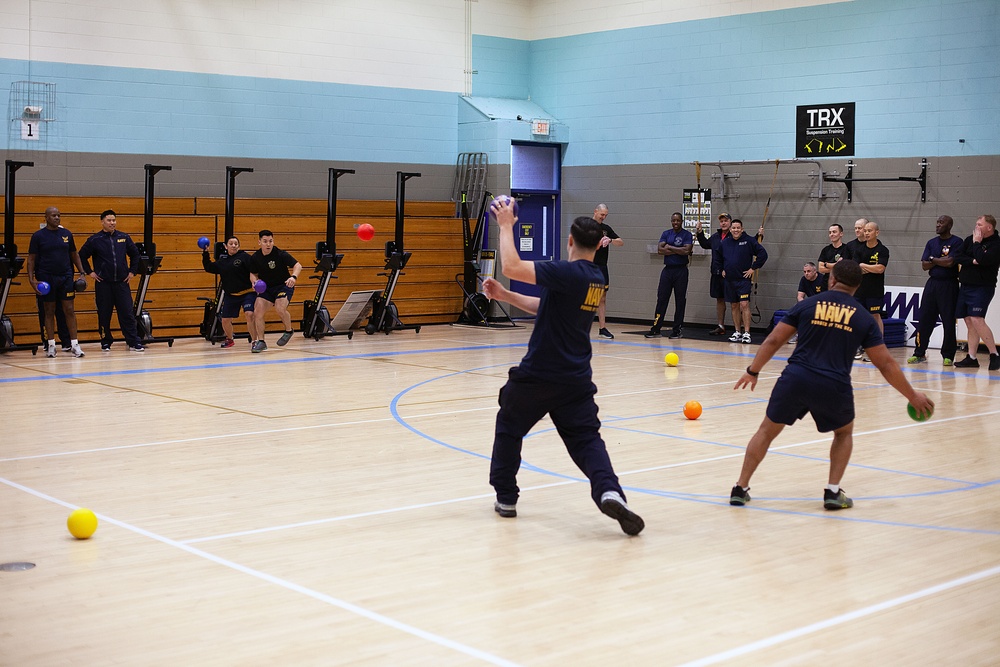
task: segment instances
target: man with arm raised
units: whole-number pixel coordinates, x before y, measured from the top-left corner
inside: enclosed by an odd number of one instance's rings
[[[623,489],[619,483],[600,432],[598,408],[594,399],[597,389],[592,380],[590,327],[604,292],[604,276],[592,259],[603,236],[598,221],[580,216],[573,223],[567,243],[568,261],[533,262],[521,260],[514,242],[513,227],[516,221],[511,204],[498,202],[493,205],[499,228],[499,250],[502,274],[509,279],[540,286],[541,294],[536,297],[512,292],[490,277],[483,282],[486,297],[503,301],[537,316],[526,353],[520,364],[509,370],[509,379],[500,392],[489,483],[496,489],[495,511],[504,518],[516,518],[519,490],[516,481],[524,435],[548,413],[574,462],[591,482],[591,497],[600,511],[618,521],[625,534],[636,535],[644,528],[644,521],[627,506]]]

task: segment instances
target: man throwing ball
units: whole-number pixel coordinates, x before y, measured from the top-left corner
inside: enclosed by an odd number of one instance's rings
[[[537,316],[526,354],[519,365],[510,369],[508,381],[500,391],[489,483],[496,489],[495,511],[502,517],[515,518],[519,489],[515,479],[521,463],[522,438],[544,415],[549,414],[574,462],[591,482],[591,498],[602,512],[618,521],[625,534],[636,535],[644,528],[644,521],[629,508],[600,434],[600,422],[594,397],[597,389],[592,381],[590,327],[606,288],[603,274],[593,260],[602,236],[600,223],[590,217],[575,218],[567,244],[569,261],[534,262],[521,260],[514,242],[513,227],[516,220],[511,204],[496,202],[492,208],[499,225],[499,249],[504,277],[541,287],[541,296],[529,296],[509,291],[492,278],[484,280],[484,293],[491,299],[502,300]]]
[[[861,268],[855,260],[843,259],[833,265],[827,291],[798,302],[768,336],[734,388],[755,387],[759,374],[770,359],[797,331],[798,344],[772,391],[764,419],[748,445],[738,483],[731,490],[730,505],[742,506],[750,501],[749,482],[772,442],[784,428],[810,413],[820,432],[834,432],[830,458],[829,483],[824,492],[824,506],[828,511],[853,507],[853,502],[839,486],[852,452],[855,411],[850,373],[856,349],[861,346],[886,380],[909,401],[919,415],[930,414],[934,404],[927,396],[913,389],[884,344],[881,331],[874,318],[853,296],[862,280]]]
[[[240,243],[238,237],[232,236],[225,241],[226,252],[215,261],[211,260],[207,247],[203,250],[202,263],[205,271],[220,276],[223,293],[219,311],[220,321],[226,338],[219,348],[226,349],[235,347],[233,321],[242,309],[245,315],[249,338],[252,346],[256,341],[263,339],[263,330],[258,330],[258,323],[254,313],[255,305],[258,295],[251,285],[251,256],[240,248]]]
[[[265,316],[272,309],[278,313],[285,330],[276,343],[280,346],[285,346],[293,336],[291,317],[288,309],[302,266],[292,255],[274,245],[273,233],[266,229],[259,232],[259,248],[250,259],[251,278],[255,282],[259,279],[265,282],[265,290],[257,296],[253,308],[258,338],[252,343],[251,352],[258,353],[265,351],[267,347],[264,337],[265,333]]]

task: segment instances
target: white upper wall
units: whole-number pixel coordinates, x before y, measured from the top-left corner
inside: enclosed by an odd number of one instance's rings
[[[464,86],[465,0],[1,0],[0,5],[0,58],[126,67],[460,92]]]
[[[532,5],[537,4],[537,0],[471,0],[472,12],[472,30],[473,34],[514,39],[528,40],[533,39]]]
[[[810,6],[847,2],[853,0],[473,0],[473,32],[477,34],[527,40],[535,40],[612,30],[664,24]]]

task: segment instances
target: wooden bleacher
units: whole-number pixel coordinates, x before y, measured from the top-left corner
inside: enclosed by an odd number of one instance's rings
[[[197,239],[202,236],[223,241],[225,217],[225,198],[157,198],[155,203],[154,240],[158,255],[164,256],[160,270],[151,278],[145,309],[150,312],[155,336],[197,336],[205,304],[198,297],[215,297],[216,276],[203,271]],[[406,202],[405,250],[414,253],[393,296],[402,320],[408,324],[430,324],[456,322],[463,305],[463,294],[454,277],[463,270],[463,239],[460,219],[454,217],[454,202]],[[314,298],[318,281],[312,280],[316,242],[325,240],[327,200],[237,199],[234,227],[243,249],[252,254],[258,248],[257,233],[261,228],[274,231],[276,246],[291,253],[304,267],[290,310],[297,330],[303,301]],[[346,256],[329,288],[324,304],[333,316],[352,291],[384,288],[384,244],[395,237],[395,201],[340,200],[337,207],[337,251]],[[63,226],[73,232],[78,249],[91,234],[100,231],[99,213],[109,208],[116,210],[119,230],[129,233],[135,242],[143,242],[143,198],[102,197],[18,196],[15,203],[15,240],[21,256],[26,258],[31,234],[43,224],[45,207],[59,207]],[[40,340],[36,301],[23,270],[11,290],[4,314],[11,317],[18,343]],[[98,339],[96,311],[91,284],[76,300],[80,340],[93,341]],[[362,242],[354,232],[356,224],[372,223],[377,235],[369,242]],[[281,325],[276,316],[268,316],[268,331],[278,331]],[[121,337],[113,316],[116,339]]]

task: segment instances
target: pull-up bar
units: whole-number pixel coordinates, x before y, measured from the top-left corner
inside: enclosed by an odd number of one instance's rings
[[[921,190],[921,202],[926,202],[927,165],[929,165],[925,157],[920,161],[921,173],[915,177],[897,176],[899,177],[889,177],[857,178],[853,177],[853,169],[856,166],[851,159],[847,164],[848,169],[847,176],[843,178],[826,177],[828,181],[845,183],[847,190],[847,199],[848,203],[852,202],[853,194],[853,183],[858,182],[891,182],[902,181],[917,182]]]
[[[817,165],[818,182],[815,197],[822,199],[827,196],[823,189],[824,181],[843,183],[847,186],[847,201],[851,204],[853,197],[853,182],[891,182],[906,181],[919,183],[921,190],[921,202],[926,202],[927,167],[928,163],[925,157],[920,161],[921,173],[915,177],[902,176],[890,177],[854,178],[853,169],[856,165],[851,159],[847,164],[848,170],[847,175],[843,178],[828,175],[822,168],[822,163],[817,160],[809,159],[791,158],[793,159],[777,159],[757,160],[693,162],[700,170],[701,163],[716,166],[723,172],[719,174],[721,196],[724,200],[727,196],[725,185],[726,175],[722,166],[745,165],[792,164],[804,163]]]

